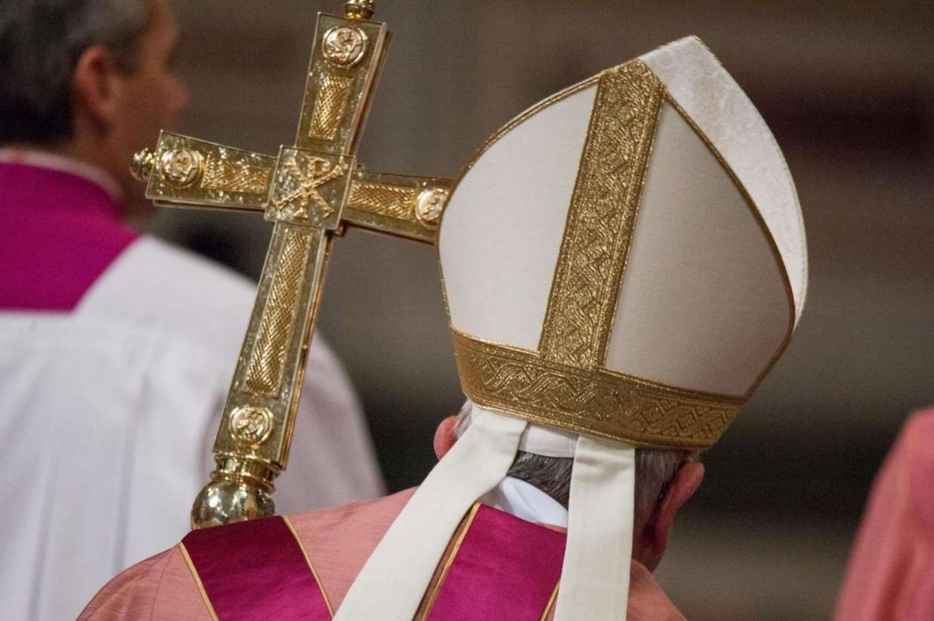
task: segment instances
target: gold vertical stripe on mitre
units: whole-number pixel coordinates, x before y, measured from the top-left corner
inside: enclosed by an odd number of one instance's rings
[[[314,238],[314,231],[290,229],[285,232],[278,263],[254,345],[251,352],[243,390],[254,394],[273,398],[278,397],[281,388],[289,345],[296,321],[297,304]]]
[[[663,84],[642,61],[635,60],[604,72],[600,78],[566,224],[539,345],[539,350],[546,359],[582,369],[593,369],[602,365],[604,361],[644,179],[665,91]]]

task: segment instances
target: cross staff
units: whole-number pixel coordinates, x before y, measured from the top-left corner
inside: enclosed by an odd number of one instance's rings
[[[155,151],[143,151],[134,156],[133,171],[138,178],[148,181],[146,194],[156,205],[261,212],[275,224],[253,311],[214,445],[217,468],[194,502],[191,519],[193,529],[274,514],[273,480],[286,466],[303,377],[332,239],[351,225],[433,244],[452,180],[365,172],[357,166],[354,156],[371,97],[391,36],[384,23],[371,21],[373,0],[353,0],[345,4],[346,18],[319,13],[297,137],[293,146],[281,146],[278,157],[254,153],[163,131]]]

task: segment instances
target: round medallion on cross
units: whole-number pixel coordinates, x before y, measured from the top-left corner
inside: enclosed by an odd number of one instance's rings
[[[166,151],[160,159],[160,168],[162,178],[171,185],[178,188],[187,188],[199,181],[203,173],[204,167],[204,157],[197,151],[189,148],[181,147]]]
[[[343,69],[351,68],[360,62],[366,53],[368,42],[368,36],[359,28],[346,26],[330,28],[323,36],[322,47],[324,57],[331,65]]]
[[[421,224],[427,228],[433,229],[439,226],[443,209],[448,197],[449,191],[440,187],[429,187],[421,191],[417,198],[415,212],[416,217]]]
[[[274,418],[272,413],[266,408],[250,406],[244,406],[235,410],[230,419],[229,427],[231,433],[236,440],[245,444],[253,446],[262,445],[269,437],[274,425]]]

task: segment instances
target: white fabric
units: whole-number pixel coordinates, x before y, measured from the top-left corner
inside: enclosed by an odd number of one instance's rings
[[[555,609],[555,621],[618,621],[626,619],[632,549],[636,458],[635,447],[580,435],[572,475],[568,532],[561,582]]]
[[[696,37],[687,37],[652,51],[641,58],[665,83],[668,90],[715,145],[737,175],[753,199],[781,253],[794,295],[796,312],[795,325],[799,321],[805,304],[808,274],[807,248],[802,214],[795,186],[783,155],[772,134],[752,102],[709,49]]]
[[[746,394],[784,341],[792,322],[786,282],[774,253],[751,208],[710,150],[677,110],[666,104],[661,112],[608,350],[606,367],[631,375],[648,378],[668,385],[740,397]]]
[[[73,619],[101,586],[120,570],[176,543],[187,532],[190,506],[213,464],[210,449],[253,301],[254,285],[214,264],[145,236],[131,245],[89,291],[73,313],[0,313],[0,442],[4,448],[4,475],[0,481],[0,495],[5,499],[0,526],[0,598],[7,619],[54,620]],[[277,483],[276,501],[281,510],[326,506],[379,495],[383,488],[358,401],[338,361],[318,336],[312,347],[289,469]]]
[[[564,458],[574,457],[576,449],[578,434],[555,428],[551,428],[530,423],[520,443],[519,450],[547,457]]]
[[[412,621],[433,576],[436,568],[460,522],[474,503],[503,480],[513,460],[526,423],[522,420],[495,414],[474,405],[470,427],[432,471],[395,520],[358,575],[334,617],[334,621]]]
[[[452,326],[468,334],[528,349],[537,349],[556,263],[595,95],[597,87],[589,87],[541,110],[495,142],[462,178],[446,206],[440,233],[439,250]]]
[[[567,528],[568,516],[568,510],[547,494],[527,482],[511,477],[506,477],[499,485],[481,498],[479,502],[510,514],[526,521],[563,528]]]

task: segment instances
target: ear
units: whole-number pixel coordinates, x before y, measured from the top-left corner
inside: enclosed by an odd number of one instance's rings
[[[78,60],[73,74],[72,87],[73,109],[77,127],[79,119],[86,120],[99,129],[107,129],[115,113],[119,92],[118,71],[108,51],[102,45],[92,45],[83,52]]]
[[[434,448],[436,455],[439,460],[449,451],[456,441],[456,436],[455,431],[457,416],[449,416],[440,423],[436,431],[434,438]]]
[[[669,535],[675,516],[680,508],[692,497],[702,482],[705,470],[703,464],[696,462],[687,462],[682,464],[656,508],[642,532],[642,544],[647,557],[644,563],[651,571],[657,566],[666,550]]]

